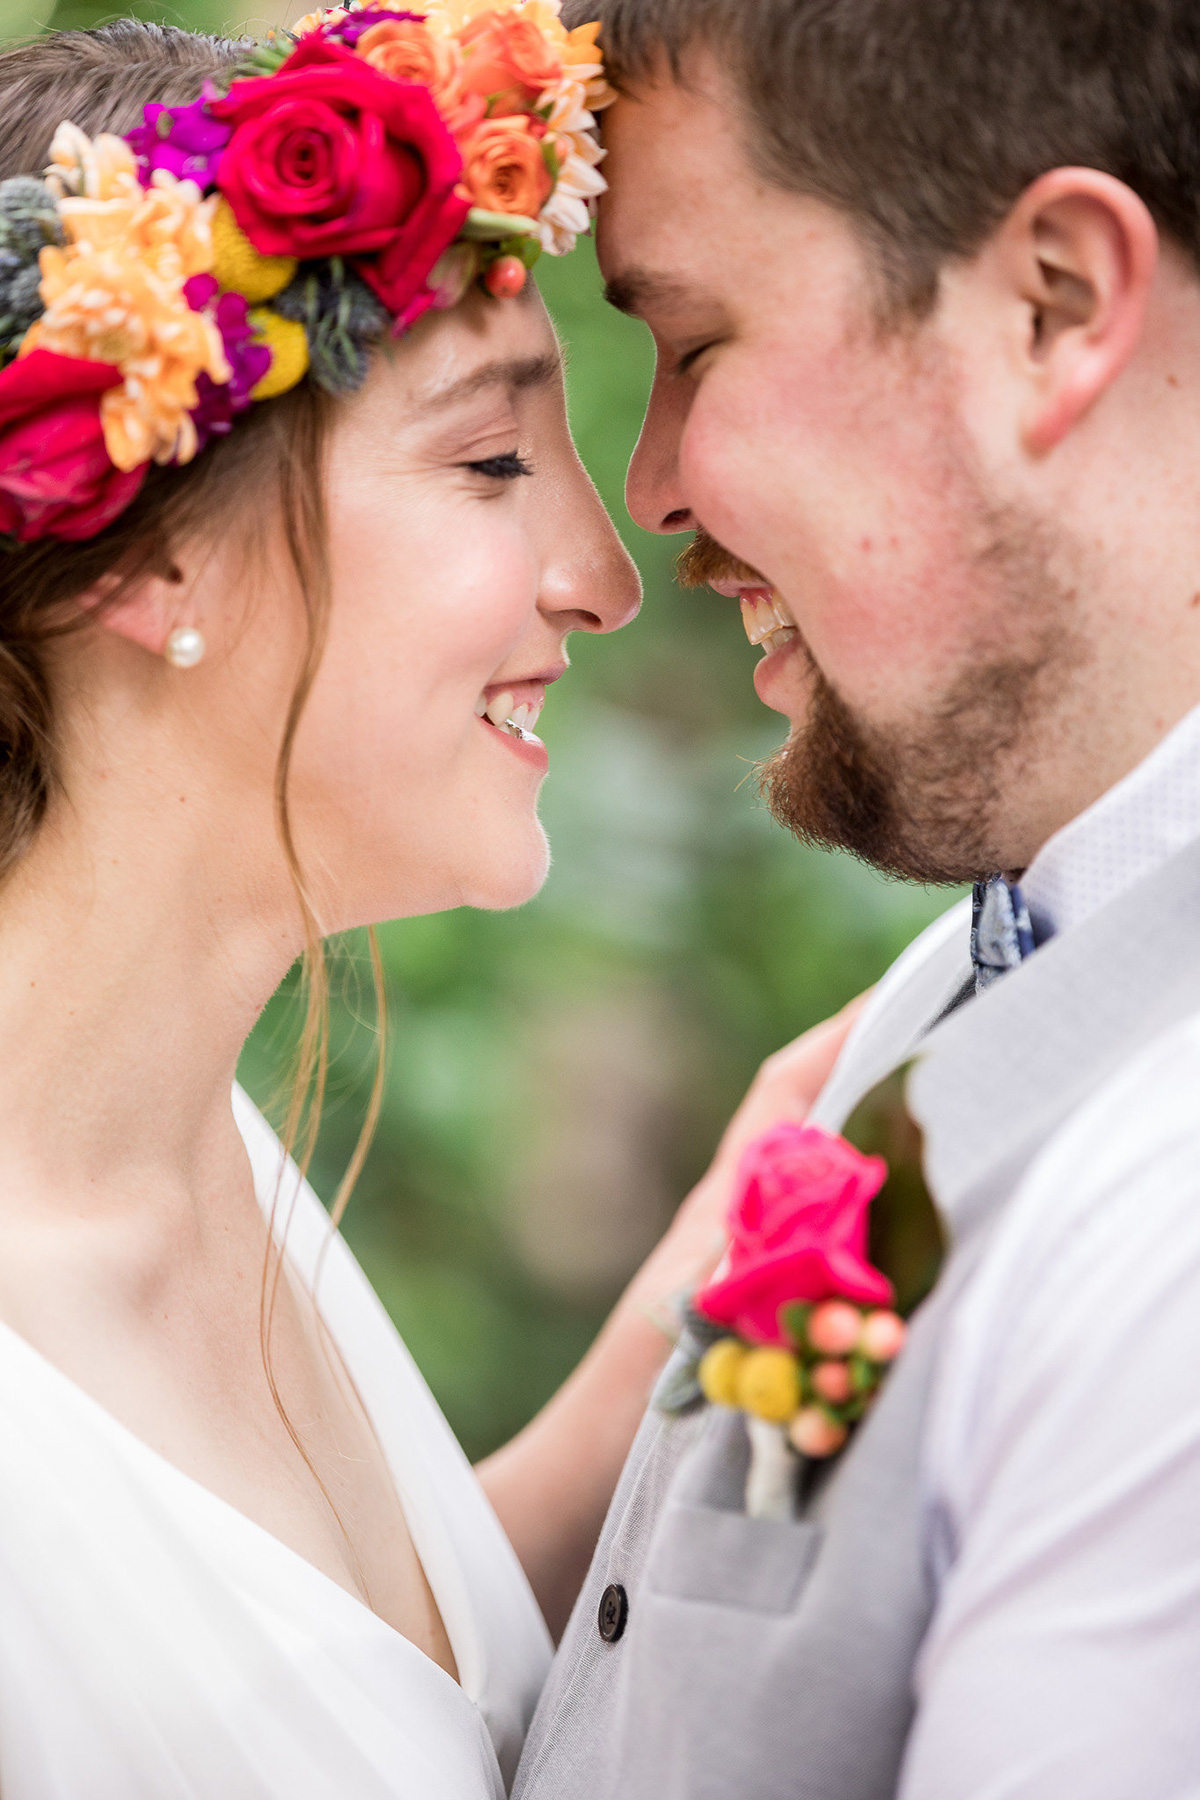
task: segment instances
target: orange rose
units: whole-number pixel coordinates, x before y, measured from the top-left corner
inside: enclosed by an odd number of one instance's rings
[[[365,31],[356,43],[357,53],[384,75],[392,79],[415,83],[427,88],[449,130],[458,137],[481,120],[486,106],[480,95],[465,92],[462,81],[462,55],[454,37],[434,37],[423,20],[385,20]]]
[[[483,13],[471,21],[459,36],[464,52],[464,85],[467,91],[489,99],[494,116],[511,113],[536,104],[544,88],[560,81],[563,70],[561,55],[534,22],[511,13]]]
[[[542,155],[540,122],[525,114],[484,121],[462,147],[464,167],[461,184],[475,206],[490,211],[536,218],[552,191],[553,182]]]

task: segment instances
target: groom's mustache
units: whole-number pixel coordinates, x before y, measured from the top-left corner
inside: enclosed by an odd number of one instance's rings
[[[755,569],[734,556],[702,528],[698,528],[692,542],[681,552],[676,562],[677,579],[682,587],[699,587],[718,581],[742,583],[748,586],[770,587],[770,583]]]

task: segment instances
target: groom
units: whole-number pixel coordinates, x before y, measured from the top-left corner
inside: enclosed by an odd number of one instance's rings
[[[977,883],[975,909],[954,907],[892,969],[861,1016],[813,1117],[834,1131],[876,1082],[915,1056],[908,1094],[949,1245],[941,1276],[869,1418],[793,1522],[747,1517],[742,1502],[747,1440],[740,1415],[706,1405],[646,1418],[534,1725],[516,1788],[520,1800],[1166,1800],[1200,1785],[1200,194],[1200,21],[1191,0],[589,0],[621,96],[604,121],[611,189],[601,208],[600,253],[611,299],[651,328],[658,372],[628,484],[632,514],[651,530],[697,533],[689,572],[735,597],[765,650],[755,686],[792,729],[768,776],[775,813],[798,833],[913,880]]]

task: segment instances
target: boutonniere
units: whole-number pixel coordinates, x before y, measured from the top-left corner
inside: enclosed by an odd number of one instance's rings
[[[738,1409],[745,1415],[752,1450],[746,1490],[747,1512],[757,1517],[791,1517],[798,1459],[826,1459],[837,1453],[870,1406],[888,1366],[903,1347],[906,1326],[894,1307],[893,1283],[867,1260],[868,1210],[889,1172],[883,1158],[862,1154],[843,1138],[813,1126],[782,1122],[759,1138],[744,1152],[729,1217],[729,1250],[716,1278],[691,1298],[688,1335],[697,1355],[675,1394],[700,1391],[711,1403]]]

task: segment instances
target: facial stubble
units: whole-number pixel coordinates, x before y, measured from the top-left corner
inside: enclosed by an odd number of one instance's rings
[[[761,770],[762,787],[774,817],[804,842],[845,850],[889,875],[934,884],[970,882],[1015,865],[1011,846],[1019,840],[1024,786],[1044,753],[1074,676],[1088,657],[1076,616],[1075,559],[1061,534],[1016,508],[984,508],[975,508],[970,585],[979,602],[980,628],[953,680],[921,716],[900,724],[876,725],[848,703],[816,664],[802,639],[795,650],[807,662],[808,706],[785,746]],[[682,560],[681,579],[758,578],[706,537]]]

